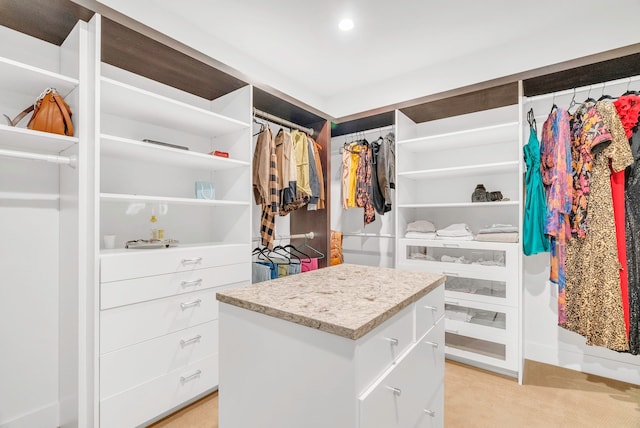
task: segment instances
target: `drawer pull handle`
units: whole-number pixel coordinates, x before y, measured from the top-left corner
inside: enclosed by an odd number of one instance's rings
[[[194,258],[186,258],[181,260],[181,262],[183,265],[192,264],[197,264],[201,262],[203,258],[201,257],[198,257]]]
[[[451,305],[455,305],[458,306],[461,304],[457,301],[445,301],[445,304]]]
[[[199,279],[191,281],[182,281],[181,284],[182,287],[193,286],[201,285],[203,280],[202,278]]]
[[[459,331],[457,330],[453,330],[447,329],[444,331],[448,332],[446,333],[459,334]]]
[[[434,312],[435,312],[439,309],[437,307],[433,306],[426,305],[425,307],[424,305],[424,309],[426,309],[430,310]]]
[[[181,303],[180,305],[182,310],[184,310],[191,307],[198,306],[199,306],[202,301],[201,299],[197,299],[197,300],[191,302],[185,303]]]
[[[384,339],[388,341],[393,345],[397,346],[399,344],[399,340],[396,338],[385,337]]]
[[[445,243],[444,242],[443,247],[448,248],[459,248],[460,245],[459,244],[451,243]]]
[[[386,388],[393,392],[395,395],[400,396],[402,392],[400,388],[390,387],[391,386],[386,386]]]
[[[429,341],[424,341],[426,342],[422,342],[425,344],[430,345],[434,348],[437,349],[439,346],[439,344],[434,342]]]
[[[460,274],[457,272],[441,272],[445,275],[450,276],[454,276],[458,277]]]
[[[188,376],[182,376],[180,377],[180,381],[183,383],[185,383],[194,379],[200,376],[202,372],[200,371],[202,370],[197,370],[196,372]]]
[[[432,417],[435,417],[436,412],[431,410],[425,409],[424,408],[424,413]]]
[[[187,345],[192,343],[199,342],[201,338],[201,335],[199,335],[187,340],[182,339],[180,342],[181,347],[183,347]]]

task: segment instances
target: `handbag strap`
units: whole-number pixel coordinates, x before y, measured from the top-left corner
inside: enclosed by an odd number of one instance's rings
[[[67,126],[67,135],[72,136],[74,135],[74,131],[72,122],[69,114],[67,105],[57,92],[52,91],[52,95],[63,115],[65,122]]]
[[[15,127],[23,118],[34,110],[34,105],[32,104],[17,115],[13,120],[8,116],[5,114],[2,115],[8,120],[10,126],[14,126]]]

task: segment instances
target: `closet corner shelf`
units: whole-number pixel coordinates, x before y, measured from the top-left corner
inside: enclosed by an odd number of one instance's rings
[[[163,146],[159,145],[110,135],[101,134],[101,155],[105,155],[125,159],[136,160],[161,164],[186,167],[207,170],[227,170],[242,167],[248,167],[250,163],[233,159],[219,157],[207,154]]]
[[[9,91],[32,95],[34,100],[38,97],[43,90],[49,87],[56,88],[61,95],[65,96],[79,85],[79,81],[76,79],[6,58],[0,57],[0,83],[0,87]],[[24,109],[24,106],[19,107]]]
[[[100,196],[101,201],[106,202],[131,202],[154,203],[163,203],[177,205],[208,206],[249,206],[249,202],[239,201],[215,200],[210,200],[191,198],[168,197],[145,195],[125,194],[101,193]]]
[[[493,163],[455,167],[431,169],[405,172],[398,172],[398,177],[404,177],[415,180],[429,178],[442,177],[465,176],[472,175],[480,173],[487,174],[491,173],[496,174],[513,172],[517,172],[519,165],[519,161],[512,161]]]
[[[409,139],[397,141],[397,146],[412,152],[418,152],[444,150],[463,147],[494,144],[513,141],[517,141],[519,136],[519,125],[517,121],[502,124],[464,130]]]
[[[104,113],[128,118],[132,120],[151,124],[167,128],[173,128],[189,133],[213,137],[232,133],[250,128],[250,124],[180,101],[123,83],[103,76],[100,81],[102,86],[101,95],[102,109]]]
[[[69,148],[77,144],[79,140],[77,137],[72,137],[56,134],[9,126],[0,124],[0,148],[18,150],[28,152],[44,154],[56,155]]]
[[[516,207],[520,205],[519,201],[515,200],[508,201],[488,202],[451,202],[415,204],[398,204],[398,208],[471,208],[469,207],[478,208],[490,208],[510,206],[511,207]]]

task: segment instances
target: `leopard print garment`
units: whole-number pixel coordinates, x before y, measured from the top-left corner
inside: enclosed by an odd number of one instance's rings
[[[597,102],[596,108],[613,137],[610,144],[595,156],[590,184],[591,192],[587,213],[588,233],[585,238],[571,238],[567,247],[567,322],[563,327],[585,336],[587,345],[601,346],[618,351],[627,351],[629,347],[626,334],[620,289],[619,269],[610,179],[610,162],[613,169],[618,171],[633,163],[633,157],[621,123],[611,102]]]

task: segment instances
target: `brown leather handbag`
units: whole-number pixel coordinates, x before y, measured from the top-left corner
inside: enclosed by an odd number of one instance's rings
[[[28,114],[33,111],[33,114],[28,123],[27,128],[34,130],[70,136],[74,135],[73,124],[71,120],[71,110],[64,100],[55,89],[49,88],[40,95],[35,104],[28,107],[20,113],[12,121],[8,116],[4,115],[9,122],[9,126],[15,126]]]

